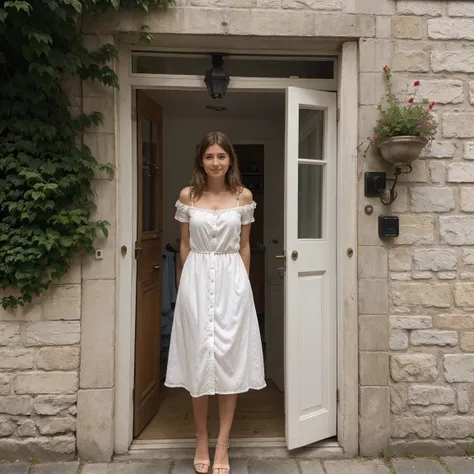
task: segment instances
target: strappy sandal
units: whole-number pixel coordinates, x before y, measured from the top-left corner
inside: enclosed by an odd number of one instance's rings
[[[195,456],[193,463],[194,469],[197,474],[208,474],[210,466],[210,460],[208,459],[199,459]],[[199,437],[197,434],[196,436],[197,440]]]
[[[215,462],[212,468],[212,474],[226,474],[230,474],[230,465],[228,464],[217,464]],[[216,445],[218,445],[226,447],[226,449],[229,449],[230,444],[219,443],[221,442],[216,441]]]

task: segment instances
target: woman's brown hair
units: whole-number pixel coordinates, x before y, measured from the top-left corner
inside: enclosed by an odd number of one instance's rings
[[[221,132],[210,132],[204,136],[198,146],[195,158],[192,178],[190,182],[190,191],[192,199],[196,200],[200,198],[207,180],[207,176],[203,167],[203,158],[206,151],[211,145],[218,145],[229,155],[230,161],[230,165],[225,178],[227,187],[231,192],[236,193],[240,192],[243,187],[238,163],[238,159],[233,146],[229,138]]]

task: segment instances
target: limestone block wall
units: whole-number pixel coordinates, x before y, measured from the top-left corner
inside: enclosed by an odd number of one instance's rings
[[[108,239],[98,238],[94,248],[103,250],[103,260],[96,260],[92,255],[82,256],[81,358],[77,408],[77,450],[82,458],[94,460],[109,460],[113,453],[115,362],[115,319],[117,246],[116,242],[117,224],[116,202],[117,192],[117,181],[114,173],[98,172],[93,183],[97,205],[96,218],[109,220],[110,225]],[[100,163],[109,163],[116,166],[115,139],[115,90],[95,82],[88,81],[81,84],[82,107],[85,113],[99,111],[103,117],[102,124],[90,129],[84,136],[84,142]],[[96,48],[103,44],[114,44],[113,35],[85,35],[87,47]]]
[[[2,459],[16,459],[29,456],[44,457],[69,457],[75,455],[76,407],[79,379],[81,282],[81,267],[77,264],[60,285],[55,285],[44,297],[30,306],[14,312],[0,310],[0,455]]]
[[[404,176],[398,186],[398,198],[389,209],[377,202],[375,216],[366,216],[363,211],[365,205],[374,203],[373,199],[364,198],[361,190],[359,226],[359,301],[361,410],[360,415],[360,444],[362,453],[377,455],[388,442],[394,452],[421,454],[449,452],[462,455],[474,436],[474,240],[474,123],[473,98],[474,7],[471,2],[399,1],[390,3],[395,10],[391,15],[377,16],[376,39],[360,41],[360,119],[370,118],[368,126],[361,122],[360,138],[366,137],[377,115],[375,107],[384,91],[381,69],[386,63],[394,69],[394,90],[401,93],[416,80],[422,81],[418,94],[436,102],[435,110],[439,123],[439,133],[431,148],[416,162],[412,173]],[[381,243],[376,234],[376,216],[382,213],[400,215],[400,238]],[[360,161],[362,170],[389,170],[372,156]]]

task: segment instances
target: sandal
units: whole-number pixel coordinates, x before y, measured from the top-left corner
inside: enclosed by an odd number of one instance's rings
[[[194,469],[197,474],[207,474],[209,471],[210,466],[210,462],[209,458],[207,459],[200,459],[196,457],[196,454],[193,463]],[[196,436],[197,440],[199,437],[197,434]],[[196,450],[197,452],[197,447]]]
[[[215,462],[212,468],[212,474],[230,474],[230,467],[229,463],[225,464],[217,464]],[[229,449],[230,444],[219,443],[221,442],[216,441],[216,445],[224,446],[227,449]],[[217,473],[214,472],[217,471]]]

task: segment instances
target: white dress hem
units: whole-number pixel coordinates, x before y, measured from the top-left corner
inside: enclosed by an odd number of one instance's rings
[[[252,385],[245,388],[240,389],[237,391],[231,391],[227,392],[221,391],[214,391],[197,394],[192,393],[190,389],[184,384],[172,384],[165,381],[164,385],[169,388],[182,388],[186,390],[190,393],[191,397],[196,398],[204,396],[225,395],[237,395],[245,393],[251,390],[261,390],[267,386],[267,385],[264,381],[263,385]]]

